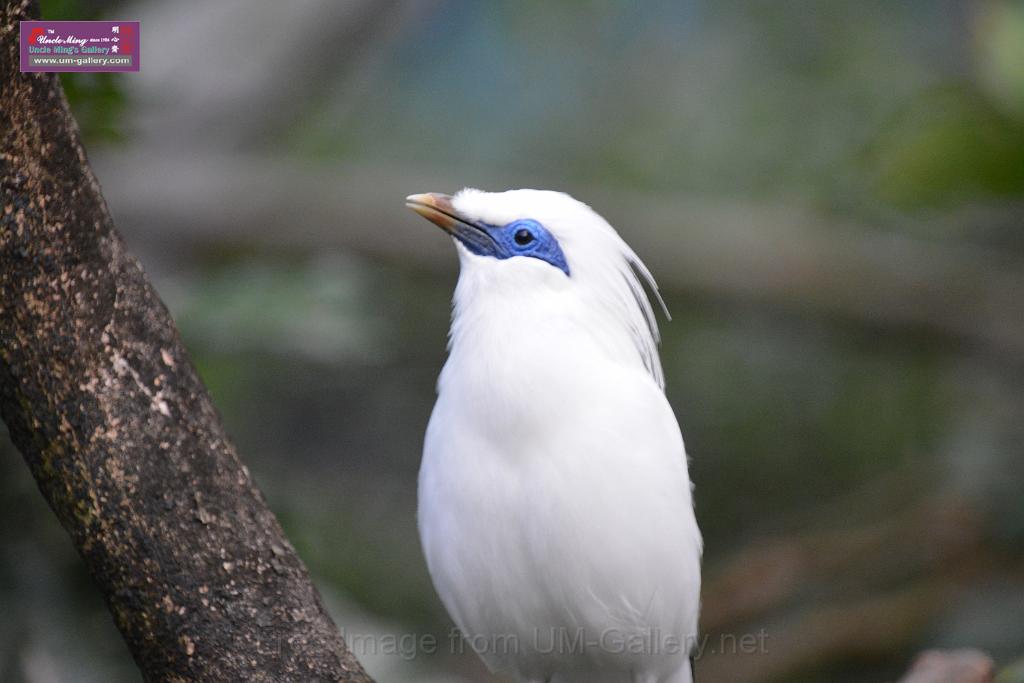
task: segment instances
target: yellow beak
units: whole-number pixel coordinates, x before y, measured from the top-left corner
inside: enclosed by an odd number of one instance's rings
[[[451,202],[451,196],[439,193],[422,193],[408,196],[405,201],[407,207],[450,233],[454,233],[456,224],[461,222]]]

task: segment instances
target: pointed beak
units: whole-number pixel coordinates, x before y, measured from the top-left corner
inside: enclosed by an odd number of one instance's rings
[[[422,193],[408,196],[405,201],[406,206],[415,212],[434,223],[449,233],[456,234],[457,224],[466,222],[459,217],[451,201],[451,196],[439,193]]]
[[[407,207],[440,227],[462,243],[467,249],[478,255],[498,255],[502,249],[494,240],[485,224],[471,219],[458,212],[453,205],[451,196],[438,193],[425,193],[407,196],[405,203]]]

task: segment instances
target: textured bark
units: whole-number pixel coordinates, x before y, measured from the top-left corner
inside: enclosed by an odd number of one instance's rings
[[[207,392],[197,376],[168,313],[115,229],[87,161],[56,75],[18,73],[18,20],[39,16],[34,2],[6,2],[0,22],[0,179],[2,198],[0,225],[0,408],[13,440],[104,595],[115,620],[145,678],[152,681],[227,680],[281,681],[288,680],[370,681],[326,613],[304,567],[226,435]]]

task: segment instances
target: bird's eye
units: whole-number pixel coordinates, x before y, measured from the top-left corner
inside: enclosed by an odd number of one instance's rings
[[[514,240],[519,246],[524,246],[532,242],[535,238],[533,234],[528,230],[524,228],[521,228],[514,233]]]

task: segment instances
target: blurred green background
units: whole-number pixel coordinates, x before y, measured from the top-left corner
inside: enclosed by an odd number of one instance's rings
[[[415,532],[415,476],[444,347],[456,261],[448,241],[401,205],[411,192],[536,187],[569,191],[604,214],[652,267],[674,318],[662,322],[668,391],[686,436],[706,550],[703,624],[710,640],[698,666],[700,683],[885,681],[897,679],[917,651],[931,647],[980,647],[1005,667],[1024,654],[1024,5],[1012,0],[794,1],[783,0],[513,1],[223,0],[170,2],[43,1],[45,19],[141,19],[142,67],[138,74],[65,75],[64,83],[116,223],[169,305],[232,436],[348,634],[438,634],[440,653],[388,653],[356,650],[380,681],[492,681],[472,655],[449,651],[450,622],[429,584]],[[137,681],[128,653],[69,544],[6,436],[0,444],[0,681]],[[735,653],[728,637],[767,633],[763,652]]]

